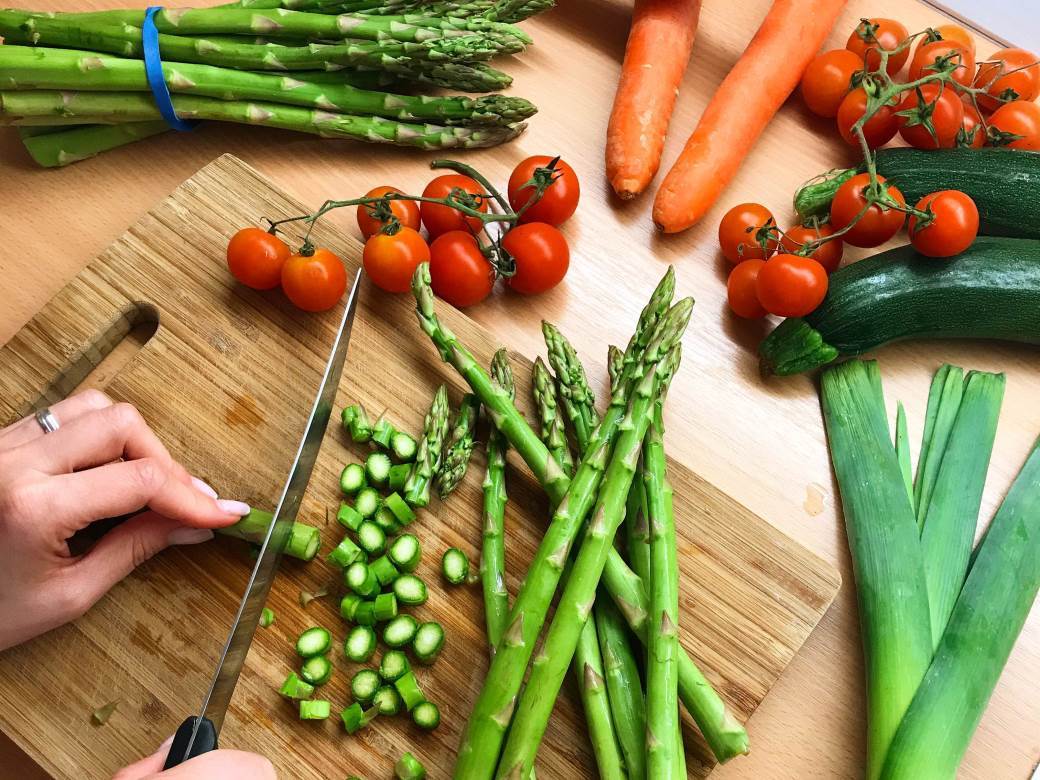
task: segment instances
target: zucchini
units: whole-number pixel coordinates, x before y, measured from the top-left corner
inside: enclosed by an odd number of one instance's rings
[[[883,252],[840,269],[831,276],[828,292],[820,306],[809,316],[784,320],[759,346],[763,371],[787,376],[814,369],[841,357],[858,355],[896,340],[919,338],[980,338],[1040,344],[1040,240],[979,237],[967,251],[947,261],[923,258],[910,245]]]
[[[876,155],[877,172],[900,189],[908,204],[913,205],[926,194],[940,190],[953,189],[963,191],[975,201],[980,215],[980,235],[1040,239],[1040,153],[999,147],[982,149],[958,148],[927,151],[904,147],[880,149]],[[804,186],[795,194],[794,206],[804,222],[813,216],[821,217],[829,213],[830,204],[836,189],[855,172],[849,169],[832,172]]]

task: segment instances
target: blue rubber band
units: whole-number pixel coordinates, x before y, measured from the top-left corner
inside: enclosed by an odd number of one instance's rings
[[[142,29],[142,47],[146,78],[161,116],[171,128],[183,132],[191,131],[198,122],[183,121],[177,116],[168,87],[165,81],[159,47],[158,31],[155,25],[154,18],[155,13],[163,9],[154,5],[146,9]]]

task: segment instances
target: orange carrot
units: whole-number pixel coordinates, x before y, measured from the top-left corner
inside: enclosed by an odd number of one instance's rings
[[[696,223],[714,203],[735,174],[762,131],[799,82],[804,71],[819,49],[845,4],[845,0],[775,0],[766,18],[740,58],[718,88],[676,162],[665,178],[656,196],[652,218],[659,229],[667,233],[678,232]]]
[[[606,157],[606,173],[612,188],[622,199],[630,199],[645,190],[658,170],[666,133],[679,85],[688,62],[698,22],[701,0],[635,0],[631,26],[617,90],[607,130]]]

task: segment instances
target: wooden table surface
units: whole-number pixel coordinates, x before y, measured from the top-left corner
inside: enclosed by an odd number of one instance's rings
[[[796,97],[784,106],[718,205],[699,226],[676,237],[659,238],[649,223],[649,197],[623,206],[611,198],[601,174],[603,134],[625,38],[630,3],[621,0],[562,0],[561,7],[525,24],[537,44],[506,67],[516,78],[512,93],[533,99],[541,109],[527,133],[511,145],[465,155],[494,180],[504,180],[513,165],[528,154],[560,153],[577,169],[584,187],[578,214],[565,228],[573,251],[571,274],[559,289],[534,300],[501,293],[468,314],[517,350],[533,356],[542,350],[538,320],[552,318],[573,339],[595,377],[605,377],[605,344],[624,341],[644,298],[668,262],[677,267],[680,289],[698,299],[684,358],[684,379],[672,389],[669,407],[672,454],[763,517],[840,568],[846,584],[822,623],[749,723],[753,753],[716,771],[719,778],[845,778],[861,774],[865,727],[861,656],[851,569],[813,381],[805,377],[760,381],[753,350],[767,325],[734,321],[725,310],[725,266],[715,247],[716,222],[728,206],[746,199],[767,203],[783,224],[791,218],[790,197],[799,182],[825,169],[853,161],[828,122],[811,117]],[[250,128],[206,126],[181,139],[164,136],[61,170],[40,170],[28,160],[12,131],[0,131],[0,207],[6,237],[0,252],[5,304],[0,309],[0,342],[5,341],[96,254],[177,184],[222,152],[233,152],[303,200],[316,205],[328,196],[354,196],[382,182],[417,191],[430,176],[424,165],[432,155]],[[982,511],[988,521],[1040,430],[1040,363],[1035,348],[997,344],[951,342],[906,344],[888,348],[880,356],[889,402],[905,401],[912,438],[919,439],[929,378],[941,362],[1008,373],[1008,386]],[[963,778],[1027,778],[1040,756],[1040,610],[1033,610],[962,766]],[[673,159],[713,91],[756,28],[769,0],[705,0],[691,66],[680,94],[664,164]],[[939,12],[911,0],[851,0],[827,46],[840,46],[860,16],[899,17],[911,31],[943,21]],[[0,774],[29,780],[34,774],[0,737]],[[63,10],[120,7],[119,0],[40,0],[33,8]],[[823,493],[822,512],[810,496]],[[980,40],[980,54],[996,47]]]

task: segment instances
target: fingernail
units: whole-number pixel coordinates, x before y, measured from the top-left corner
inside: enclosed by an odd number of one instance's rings
[[[239,501],[224,499],[219,499],[216,503],[221,510],[227,513],[240,516],[243,516],[249,513],[250,509],[249,505],[243,502]]]
[[[218,498],[218,495],[216,491],[204,481],[196,477],[192,477],[191,481],[194,487],[200,492],[214,499]]]
[[[180,527],[171,532],[168,538],[169,545],[189,545],[201,543],[211,540],[214,536],[213,532],[209,529],[186,527]]]
[[[171,735],[163,741],[159,746],[156,751],[156,753],[168,753],[170,747],[174,741],[175,735]]]

